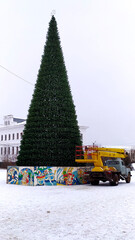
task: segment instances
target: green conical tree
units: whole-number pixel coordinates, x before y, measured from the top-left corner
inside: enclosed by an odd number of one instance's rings
[[[20,150],[17,162],[17,165],[22,166],[76,166],[75,159],[75,145],[82,145],[75,109],[69,84],[65,65],[62,50],[60,45],[60,41],[56,21],[54,16],[52,16],[49,26],[48,31],[47,38],[36,83],[33,96],[29,110],[25,127],[23,137],[21,143]]]

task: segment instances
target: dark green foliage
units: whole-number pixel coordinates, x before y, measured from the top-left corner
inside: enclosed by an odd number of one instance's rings
[[[61,47],[57,28],[57,24],[54,16],[52,16],[49,26],[47,38],[37,79],[33,96],[29,110],[27,119],[22,140],[19,154],[18,158],[17,165],[22,166],[76,166],[75,159],[75,146],[82,144],[76,115],[71,93]]]

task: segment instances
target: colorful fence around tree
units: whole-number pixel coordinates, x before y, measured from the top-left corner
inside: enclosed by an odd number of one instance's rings
[[[52,167],[44,166],[32,167],[28,167],[8,166],[7,169],[7,183],[9,184],[13,184],[31,186],[35,186],[50,185],[48,186],[55,185],[70,185],[85,184],[90,183],[86,180],[85,176],[86,172],[90,169],[87,167]]]

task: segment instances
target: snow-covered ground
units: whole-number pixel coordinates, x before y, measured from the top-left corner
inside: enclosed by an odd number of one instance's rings
[[[130,184],[126,184],[124,181],[120,182],[118,186],[111,186],[107,183],[102,183],[98,186],[85,185],[69,186],[22,186],[6,184],[6,170],[1,169],[0,172],[0,240],[11,240],[9,239],[18,240],[34,240],[38,239],[47,240],[83,240],[81,239],[90,240],[98,240],[102,239],[107,240],[131,240],[135,239],[135,171],[132,171],[132,180]]]

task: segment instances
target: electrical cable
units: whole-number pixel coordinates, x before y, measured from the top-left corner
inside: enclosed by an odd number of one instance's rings
[[[2,68],[11,74],[20,79],[33,86],[35,85],[30,82],[19,76],[13,72],[4,67],[5,66],[0,65],[1,69]]]
[[[33,86],[36,86],[34,84],[26,80],[13,72],[1,65],[0,66],[2,68],[14,76],[20,79],[29,84]],[[44,90],[38,87],[37,87],[39,90],[44,91]]]

